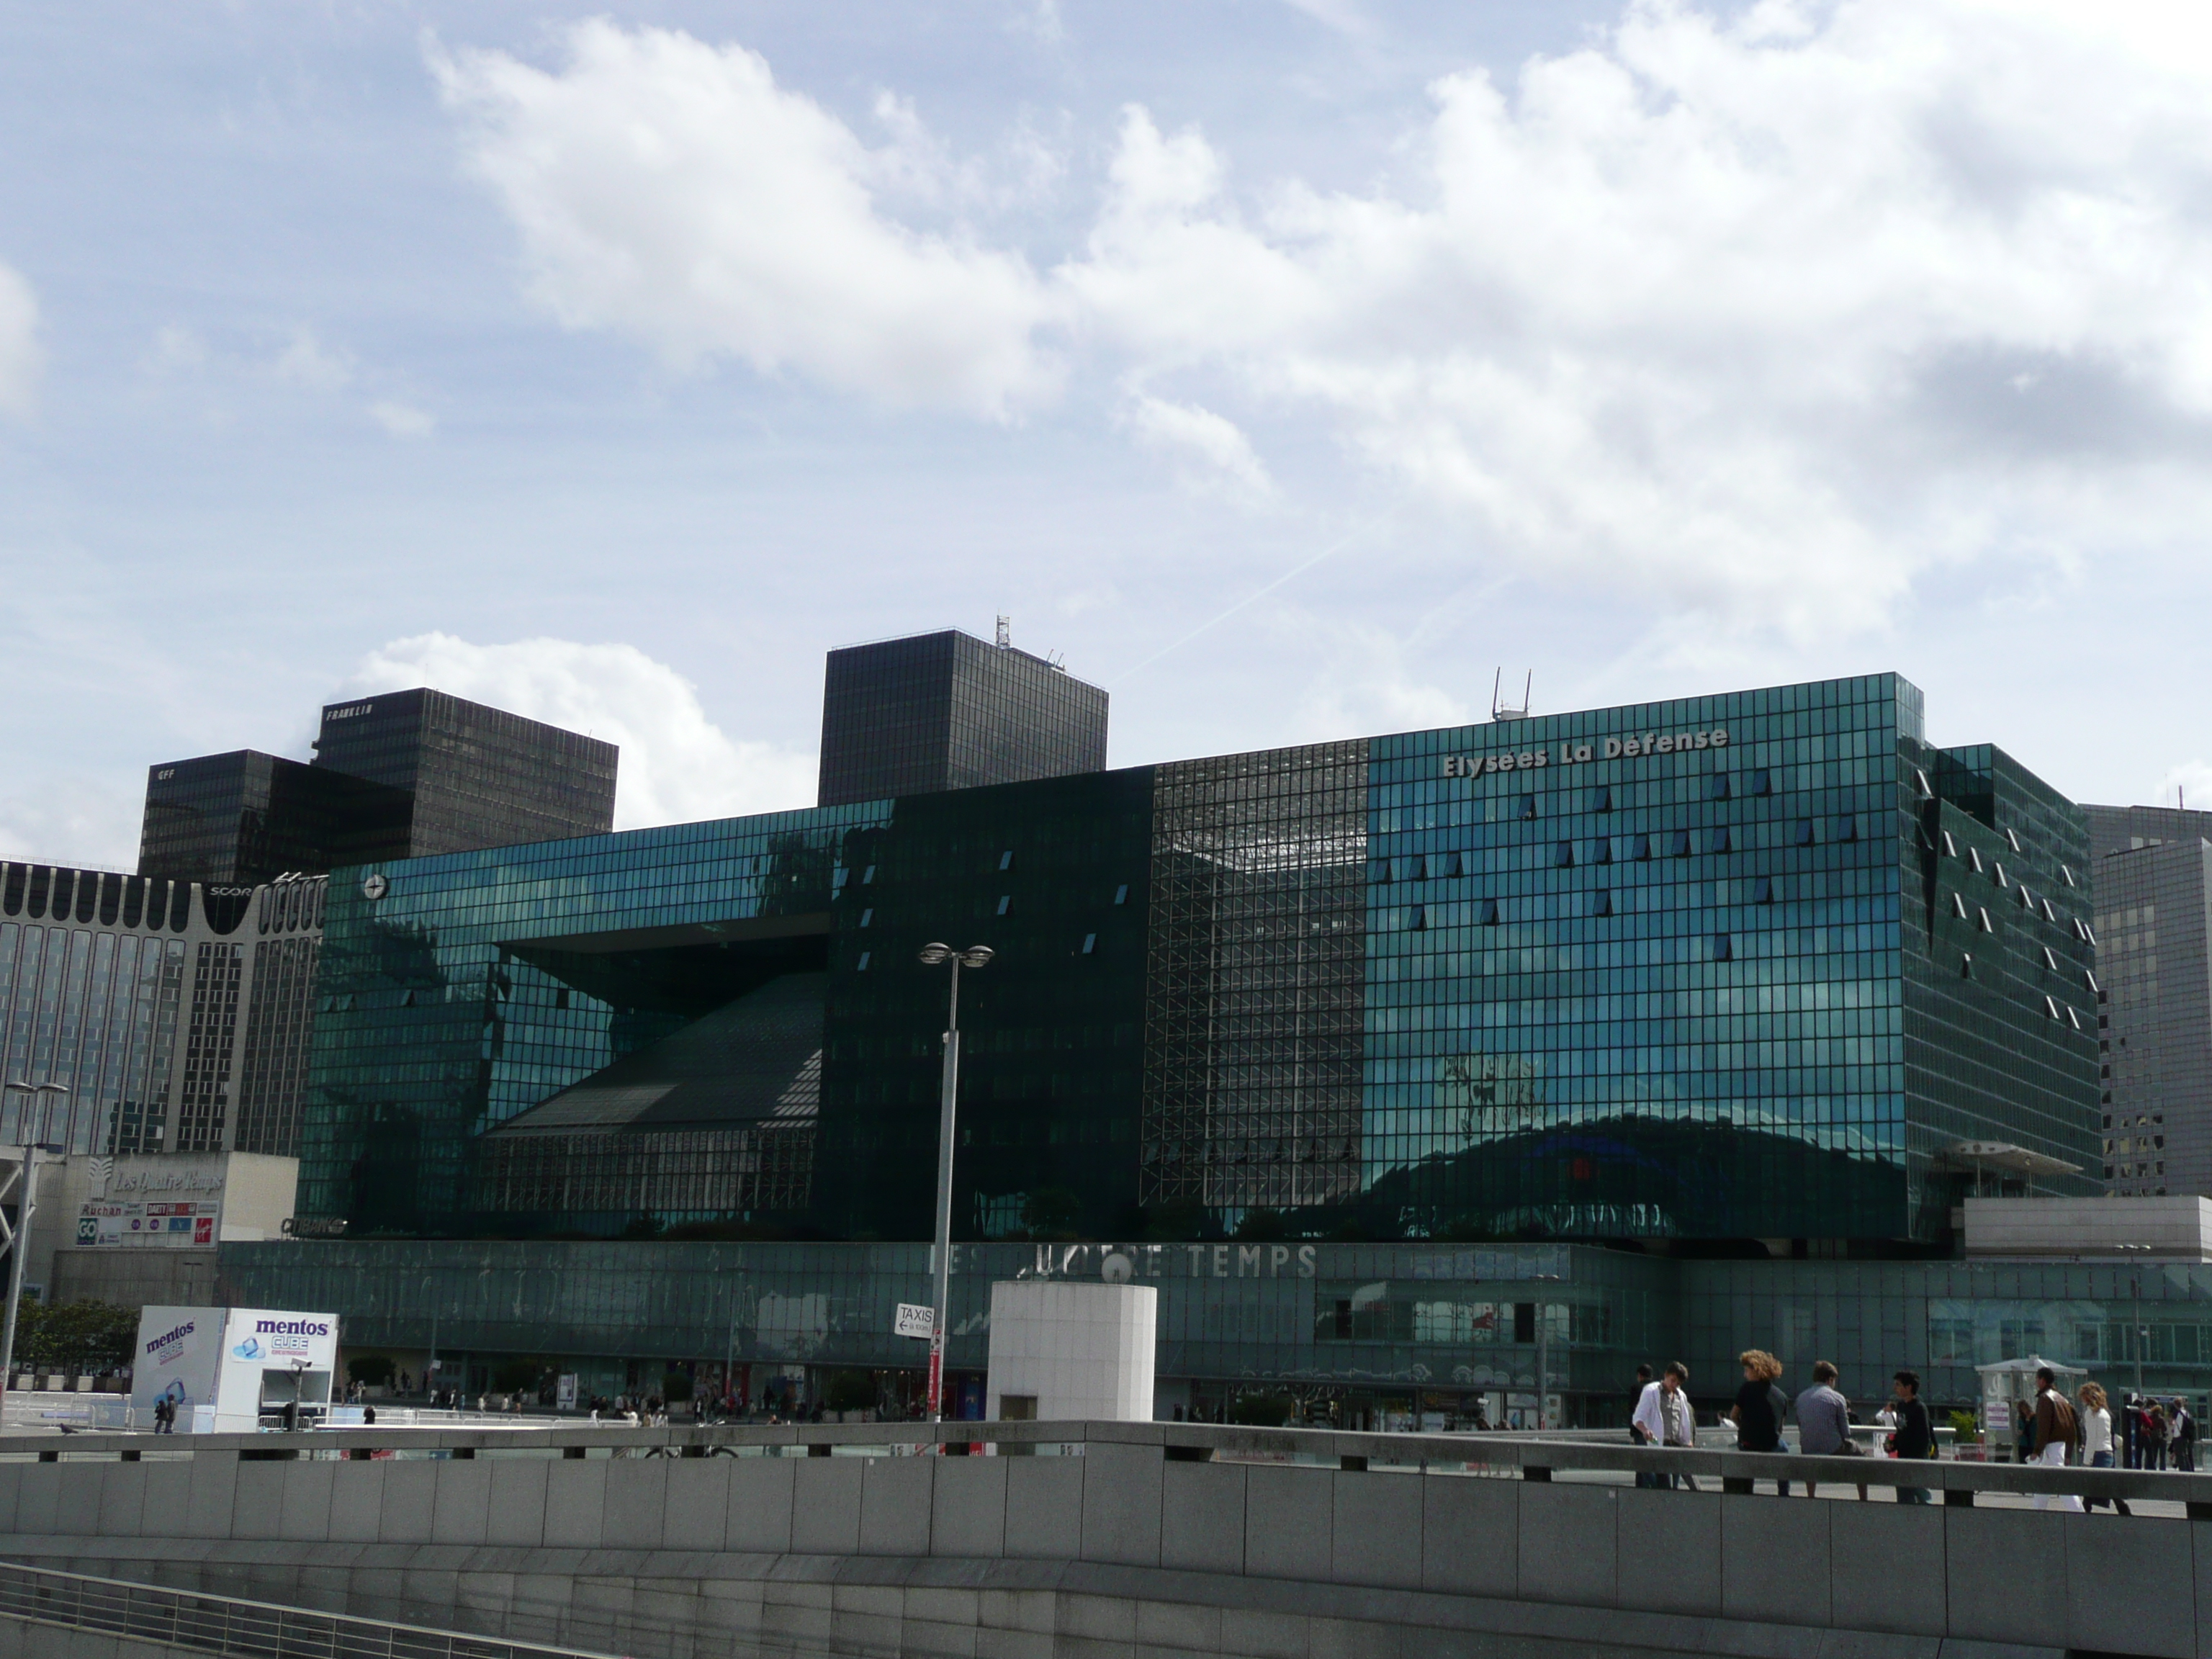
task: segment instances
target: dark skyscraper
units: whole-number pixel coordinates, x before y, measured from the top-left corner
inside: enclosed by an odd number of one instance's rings
[[[2088,805],[2083,809],[2090,833],[2100,991],[2101,1173],[2111,1193],[2121,1196],[2212,1194],[2212,813],[2175,807]]]
[[[149,770],[138,873],[214,884],[250,886],[289,872],[323,872],[337,865],[408,856],[410,801],[406,791],[258,751],[242,750],[156,765]]]
[[[618,752],[616,745],[426,688],[325,707],[315,767],[409,792],[414,801],[408,836],[410,854],[417,856],[601,833],[611,829]]]
[[[138,873],[222,885],[252,885],[288,872],[325,872],[337,866],[604,832],[611,828],[617,753],[614,745],[434,691],[420,689],[325,707],[313,764],[246,750],[161,764],[149,769]]]
[[[1105,764],[1109,701],[1106,690],[1071,677],[1054,664],[1006,644],[990,645],[955,629],[836,649],[828,656],[817,801],[824,806],[1103,770]]]

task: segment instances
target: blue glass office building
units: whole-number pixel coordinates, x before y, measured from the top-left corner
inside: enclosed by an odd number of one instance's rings
[[[2097,1152],[2096,996],[2081,814],[1997,749],[1931,749],[1917,689],[1887,674],[418,859],[340,872],[331,889],[302,1174],[301,1212],[348,1222],[350,1237],[921,1238],[929,1228],[945,980],[915,960],[922,943],[991,944],[997,961],[963,981],[963,1081],[955,1230],[964,1238],[1628,1242],[1649,1249],[1859,1255],[1946,1251],[1958,1194],[1991,1173],[2039,1191],[2083,1192]]]

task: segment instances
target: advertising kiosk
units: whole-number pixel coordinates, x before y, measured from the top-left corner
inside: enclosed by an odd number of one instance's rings
[[[166,1400],[174,1407],[177,1432],[251,1432],[259,1429],[309,1428],[319,1425],[329,1413],[338,1339],[338,1318],[333,1314],[271,1310],[160,1307],[142,1310],[132,1389],[133,1419],[143,1427],[154,1421],[155,1405]]]

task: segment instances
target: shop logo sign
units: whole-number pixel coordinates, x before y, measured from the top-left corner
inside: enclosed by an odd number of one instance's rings
[[[1474,777],[1504,772],[1541,770],[1556,764],[1565,766],[1609,760],[1723,749],[1729,744],[1729,732],[1723,727],[1673,733],[1653,732],[1606,737],[1595,742],[1562,741],[1555,745],[1540,744],[1531,749],[1480,756],[1450,755],[1442,758],[1442,775],[1448,778]]]

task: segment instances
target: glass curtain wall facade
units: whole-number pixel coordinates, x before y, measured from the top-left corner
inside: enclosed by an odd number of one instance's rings
[[[1376,1227],[1468,1236],[1937,1241],[1948,1230],[1962,1140],[2015,1143],[2074,1168],[2048,1189],[2077,1192],[2092,1158],[2094,1042],[2086,894],[2067,882],[2086,854],[2080,814],[1996,750],[1930,750],[1917,689],[1888,675],[1385,738],[1376,742],[1368,957],[1365,1191]]]
[[[305,1045],[325,883],[316,878],[252,888],[215,887],[106,872],[11,863],[0,867],[0,1078],[69,1089],[68,1104],[29,1107],[15,1091],[0,1098],[0,1144],[48,1138],[78,1152],[137,1152],[239,1150],[290,1155],[297,1148]]]
[[[1347,742],[1164,765],[1155,771],[1146,994],[1146,1056],[1140,1195],[1144,1203],[1191,1224],[1206,1215],[1237,1225],[1250,1211],[1297,1209],[1352,1200],[1361,1178],[1363,978],[1367,934],[1368,744]]]
[[[1944,1248],[1954,1201],[2000,1147],[2041,1191],[2088,1191],[2097,1156],[2094,949],[2081,814],[1996,749],[1931,749],[1915,688],[1888,674],[461,854],[346,872],[334,890],[312,1079],[306,1211],[384,1231],[617,1231],[755,1221],[832,1238],[925,1237],[930,1224],[945,976],[915,961],[922,944],[990,945],[997,959],[963,979],[963,1081],[955,1227],[964,1237],[1184,1236],[1260,1226],[1310,1238],[1763,1240],[1810,1250]],[[483,1134],[787,974],[823,974],[818,1115],[805,1203],[775,1215],[702,1178],[683,1205],[528,1218],[471,1196]]]
[[[848,836],[888,815],[882,803],[471,851],[337,875],[319,976],[299,1204],[302,1214],[348,1218],[356,1230],[403,1232],[520,1226],[478,1193],[477,1138],[624,1058],[641,1052],[779,975],[824,967],[833,908],[859,872],[843,857]],[[545,1216],[540,1225],[574,1227],[576,1217]],[[637,1215],[631,1206],[611,1219],[617,1229]],[[679,1211],[654,1224],[699,1218]]]
[[[2117,1395],[2139,1387],[2203,1401],[2212,1386],[2212,1264],[1689,1260],[1573,1245],[1434,1246],[1232,1242],[961,1245],[953,1261],[952,1370],[980,1371],[988,1354],[989,1285],[1020,1274],[1096,1279],[1115,1256],[1160,1293],[1158,1364],[1163,1401],[1218,1401],[1240,1390],[1282,1390],[1400,1423],[1417,1404],[1436,1422],[1486,1395],[1492,1419],[1532,1406],[1540,1374],[1570,1424],[1619,1424],[1626,1419],[1637,1364],[1687,1363],[1693,1399],[1723,1410],[1741,1377],[1735,1355],[1756,1346],[1780,1358],[1794,1391],[1820,1358],[1839,1365],[1844,1392],[1870,1411],[1898,1368],[1917,1369],[1939,1409],[1974,1404],[1977,1365],[2035,1352],[2086,1370]],[[237,1304],[343,1308],[348,1351],[439,1352],[466,1367],[516,1355],[541,1356],[585,1376],[586,1390],[619,1391],[628,1367],[656,1385],[665,1367],[749,1366],[756,1402],[769,1376],[822,1376],[829,1368],[913,1369],[915,1345],[892,1334],[896,1304],[929,1299],[929,1246],[912,1243],[354,1242],[225,1245],[222,1293]]]

